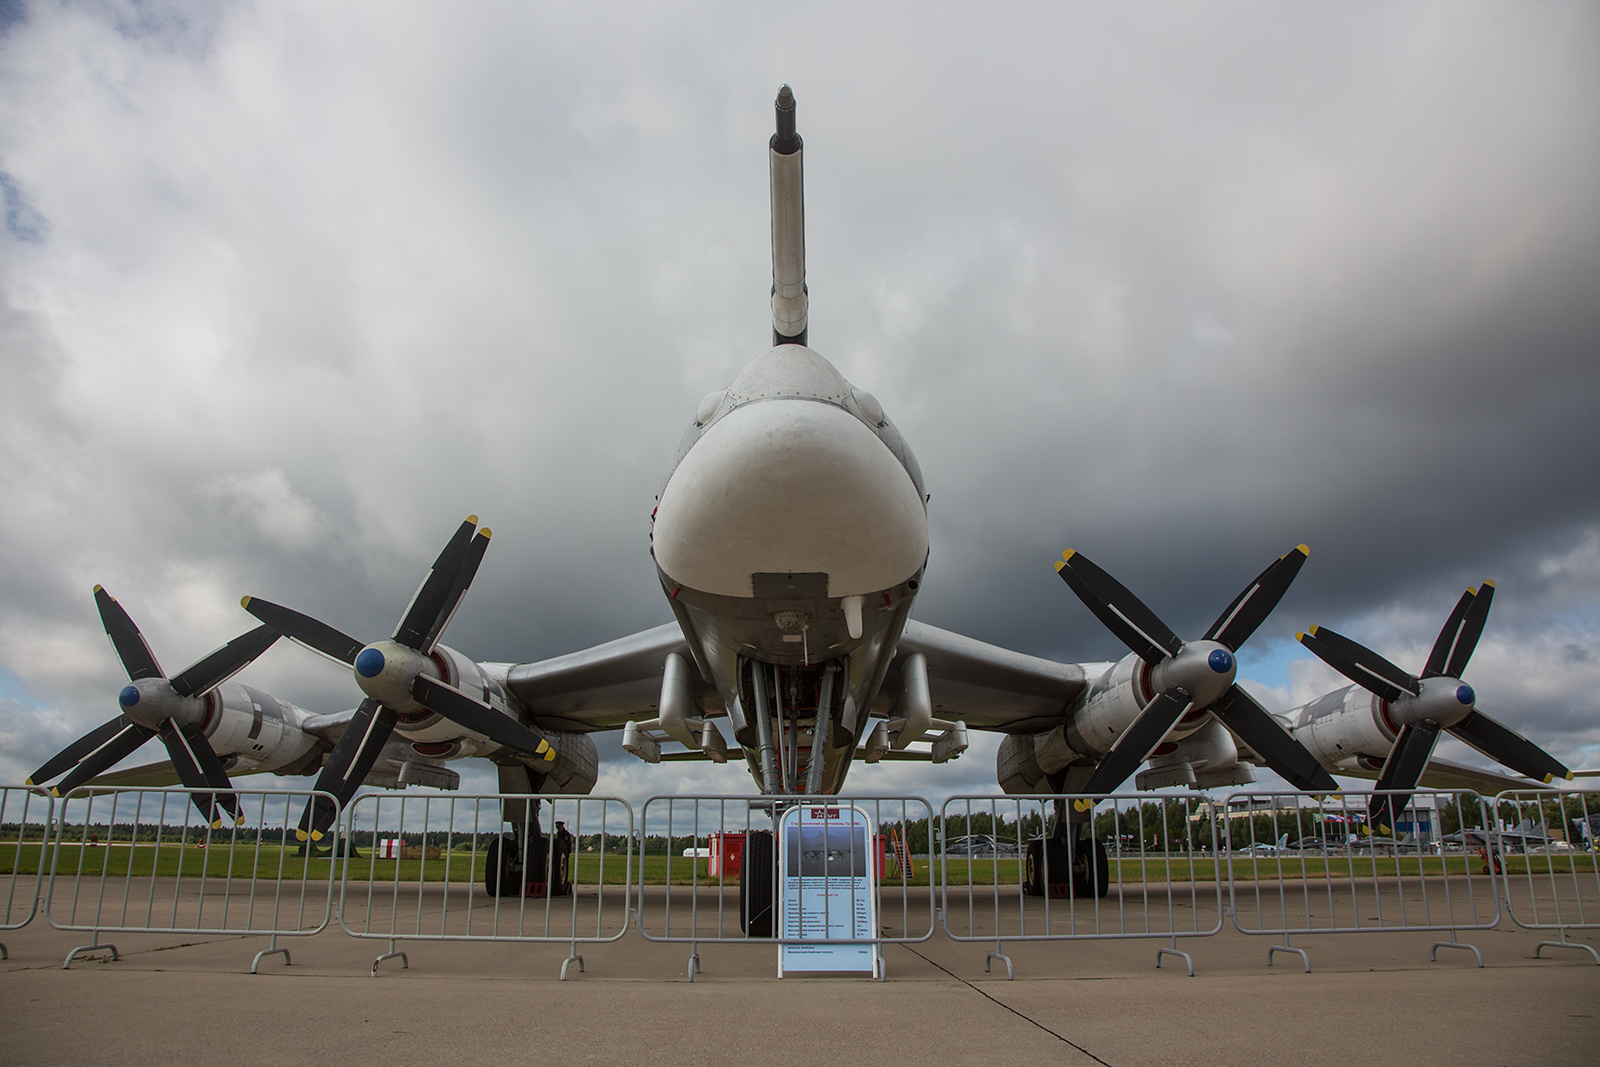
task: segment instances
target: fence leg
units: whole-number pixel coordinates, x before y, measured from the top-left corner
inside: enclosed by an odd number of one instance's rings
[[[1600,966],[1600,954],[1590,945],[1568,941],[1566,937],[1565,926],[1558,929],[1560,941],[1549,941],[1541,942],[1536,949],[1536,958],[1542,958],[1542,951],[1545,947],[1570,949],[1587,951]]]
[[[1270,947],[1268,955],[1268,966],[1272,966],[1274,952],[1281,951],[1295,953],[1301,957],[1306,974],[1311,971],[1308,955],[1304,950],[1292,947],[1289,943],[1289,937],[1285,933],[1284,944]]]
[[[273,934],[270,939],[268,948],[256,954],[249,972],[253,974],[258,973],[259,965],[265,957],[276,954],[282,954],[285,959],[285,966],[289,966],[291,962],[290,954],[287,948],[277,946],[277,935]]]
[[[697,942],[691,942],[691,954],[687,969],[688,982],[693,983],[696,974],[701,971]]]
[[[991,967],[991,962],[998,959],[1004,962],[1006,966],[1008,980],[1014,980],[1014,968],[1012,960],[1002,952],[1002,942],[997,939],[994,951],[987,953],[985,958],[984,967],[985,973],[990,973]]]
[[[94,941],[91,945],[80,946],[71,950],[66,957],[63,964],[63,970],[69,969],[72,962],[80,953],[86,953],[101,949],[109,949],[111,953],[110,962],[116,962],[121,958],[116,946],[99,942],[97,929],[94,933]]]
[[[406,952],[395,950],[396,939],[389,939],[389,946],[390,951],[377,957],[374,962],[371,973],[371,977],[377,977],[379,967],[384,961],[397,958],[401,960],[403,969],[409,969],[409,961]]]
[[[873,956],[873,978],[881,982],[886,981],[886,967],[884,958],[881,950],[882,948],[881,943],[874,943]]]
[[[575,961],[578,965],[579,973],[585,972],[584,958],[577,951],[577,943],[572,941],[569,957],[563,961],[560,971],[559,980],[566,981],[569,965]]]
[[[4,943],[0,943],[0,961],[4,961],[9,959],[9,953]]]
[[[1457,931],[1451,928],[1451,939],[1446,942],[1437,942],[1432,946],[1431,957],[1432,962],[1438,962],[1437,952],[1441,948],[1453,948],[1470,950],[1476,958],[1478,968],[1484,968],[1484,961],[1481,953],[1475,946],[1459,942]]]
[[[1171,940],[1171,946],[1158,949],[1156,965],[1159,970],[1162,965],[1162,956],[1171,954],[1184,960],[1187,966],[1189,976],[1193,977],[1195,973],[1193,962],[1189,954],[1178,949],[1175,935]],[[1269,954],[1269,966],[1270,964],[1270,952]]]

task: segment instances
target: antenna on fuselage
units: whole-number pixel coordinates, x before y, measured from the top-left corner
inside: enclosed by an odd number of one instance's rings
[[[802,140],[796,131],[794,95],[786,83],[780,89],[775,102],[776,131],[769,143],[773,274],[772,299],[773,345],[806,344],[808,325],[808,295],[805,280],[805,266]]]

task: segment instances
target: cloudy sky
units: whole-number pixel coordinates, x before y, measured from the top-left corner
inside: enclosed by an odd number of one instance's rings
[[[1197,634],[1266,562],[1302,541],[1314,551],[1297,584],[1242,656],[1249,687],[1279,711],[1339,684],[1292,640],[1294,630],[1325,623],[1416,671],[1461,589],[1494,577],[1495,612],[1467,676],[1485,709],[1575,767],[1600,765],[1600,16],[1591,5],[1009,5],[816,6],[790,14],[738,4],[0,2],[0,708],[0,781],[17,781],[69,740],[112,716],[122,679],[89,596],[98,581],[125,604],[170,672],[255,624],[237,605],[246,592],[296,606],[357,635],[387,633],[440,545],[469,511],[495,529],[493,547],[447,640],[480,660],[537,660],[670,620],[647,553],[648,519],[664,461],[703,394],[724,385],[769,339],[766,150],[777,86],[794,85],[806,150],[811,344],[884,403],[917,451],[931,492],[931,567],[914,617],[1036,655],[1099,661],[1122,651],[1049,570],[1063,548],[1077,548],[1118,576],[1181,633]],[[316,712],[355,704],[352,679],[298,647],[273,648],[241,678]],[[743,768],[638,764],[608,740],[599,793],[748,790]],[[994,790],[992,738],[952,765],[858,768],[853,790],[936,794]],[[464,766],[468,788],[493,788],[488,768]]]

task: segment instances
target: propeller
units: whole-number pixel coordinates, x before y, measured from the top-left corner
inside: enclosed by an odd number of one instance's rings
[[[431,653],[469,588],[486,551],[492,531],[477,528],[477,516],[468,516],[436,559],[390,639],[366,644],[324,623],[286,607],[249,596],[241,601],[245,609],[273,630],[318,653],[352,668],[366,697],[322,768],[314,789],[337,797],[340,807],[349,803],[376,761],[402,715],[429,712],[509,748],[555,760],[555,749],[535,730],[440,680]],[[336,808],[320,797],[307,806],[296,833],[299,840],[320,840],[333,822]]]
[[[1143,763],[1182,717],[1193,709],[1209,709],[1224,725],[1264,759],[1268,766],[1301,790],[1337,791],[1339,785],[1266,709],[1234,682],[1237,664],[1234,653],[1262,623],[1284,595],[1310,552],[1303,544],[1272,563],[1234,599],[1198,641],[1184,642],[1130,591],[1080,553],[1068,550],[1055,569],[1095,616],[1151,668],[1151,684],[1156,694],[1118,739],[1088,780],[1082,792],[1091,796],[1112,792]],[[1087,810],[1093,801],[1078,800],[1079,810]]]
[[[119,603],[97,584],[93,593],[105,630],[131,681],[117,696],[123,713],[76,740],[48,760],[26,780],[30,786],[65,775],[50,791],[60,797],[114,766],[153,737],[160,736],[182,784],[194,791],[192,800],[213,828],[221,826],[220,807],[237,821],[242,817],[226,771],[203,731],[207,710],[206,695],[250,663],[275,642],[280,635],[263,625],[231,641],[169,679],[164,674],[143,635]]]
[[[1542,749],[1474,707],[1476,692],[1460,679],[1482,633],[1496,586],[1487,580],[1479,589],[1469,588],[1458,601],[1435,642],[1420,677],[1412,675],[1367,647],[1324,627],[1313,626],[1296,639],[1335,670],[1387,702],[1387,717],[1401,729],[1377,779],[1376,794],[1369,805],[1369,826],[1387,836],[1423,774],[1442,728],[1504,766],[1544,784],[1558,777],[1570,780],[1573,773]]]

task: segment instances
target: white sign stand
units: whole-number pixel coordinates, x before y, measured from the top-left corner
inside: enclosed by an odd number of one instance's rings
[[[805,805],[785,811],[778,824],[780,890],[779,935],[786,942],[780,946],[779,978],[789,973],[863,973],[879,977],[881,964],[876,945],[876,873],[873,854],[876,838],[870,818],[864,810],[843,804]]]

